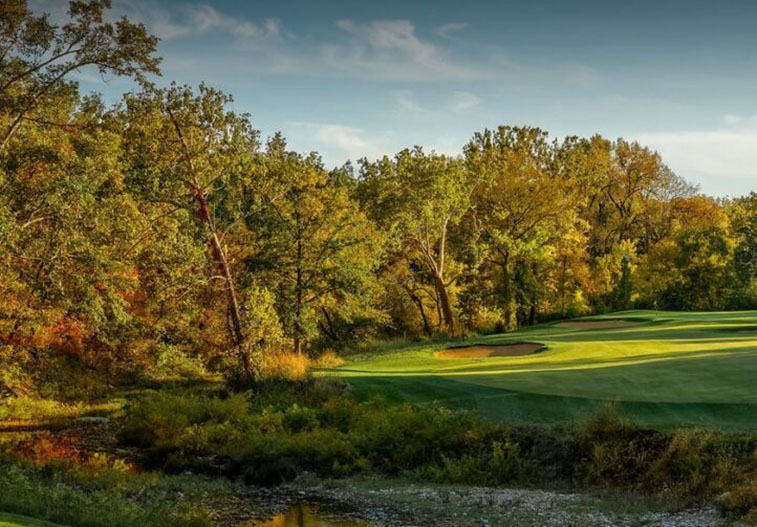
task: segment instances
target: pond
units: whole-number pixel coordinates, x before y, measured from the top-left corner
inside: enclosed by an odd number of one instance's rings
[[[333,513],[326,512],[316,506],[309,504],[298,504],[291,507],[287,512],[277,515],[273,518],[268,520],[260,520],[246,521],[238,524],[238,527],[368,527],[369,523],[351,518],[340,517]]]

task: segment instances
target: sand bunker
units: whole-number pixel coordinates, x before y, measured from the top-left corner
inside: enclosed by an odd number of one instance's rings
[[[438,358],[460,359],[473,358],[498,357],[505,357],[520,356],[532,354],[544,349],[544,345],[537,343],[517,343],[519,344],[497,345],[476,345],[446,349],[436,353]]]
[[[642,322],[625,320],[600,320],[590,321],[572,321],[560,322],[554,325],[557,327],[575,329],[611,329],[631,327],[642,324]]]

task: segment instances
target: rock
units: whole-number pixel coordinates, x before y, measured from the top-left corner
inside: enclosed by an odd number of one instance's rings
[[[83,417],[80,417],[75,420],[77,422],[93,424],[99,424],[104,425],[110,423],[110,419],[105,417],[87,416]]]
[[[714,503],[719,506],[723,505],[731,498],[732,494],[731,492],[725,492],[715,498]]]

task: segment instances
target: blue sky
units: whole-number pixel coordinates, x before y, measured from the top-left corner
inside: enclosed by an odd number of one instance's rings
[[[757,2],[734,0],[725,2],[669,0],[503,1],[371,2],[349,1],[171,1],[114,0],[114,11],[143,22],[162,39],[158,52],[164,59],[162,81],[196,84],[203,80],[235,95],[235,109],[251,113],[253,122],[266,136],[281,129],[294,149],[320,152],[329,166],[363,156],[374,157],[417,144],[446,153],[457,153],[475,131],[503,124],[540,126],[555,136],[596,134],[636,139],[659,150],[668,164],[679,174],[700,185],[704,193],[733,196],[757,189]],[[107,82],[82,71],[82,84],[115,100],[129,85],[115,78]],[[64,0],[34,0],[32,6],[57,13],[66,6]]]

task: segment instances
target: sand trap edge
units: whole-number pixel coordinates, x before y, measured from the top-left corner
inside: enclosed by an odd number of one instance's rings
[[[572,320],[554,323],[555,327],[571,329],[619,329],[639,326],[645,324],[645,321],[637,321],[617,319],[610,319],[606,320]]]
[[[493,357],[511,357],[532,355],[540,352],[546,349],[545,344],[530,342],[519,342],[519,343],[495,345],[477,344],[448,348],[440,351],[435,354],[435,358],[448,359],[486,358]]]

